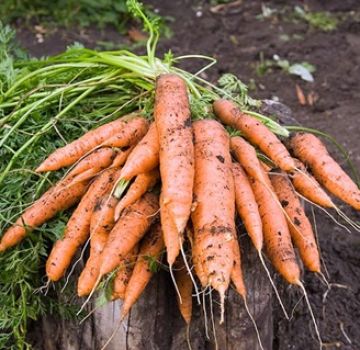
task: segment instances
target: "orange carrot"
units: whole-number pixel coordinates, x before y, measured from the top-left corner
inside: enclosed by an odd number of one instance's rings
[[[131,145],[136,144],[146,133],[148,129],[148,122],[143,118],[139,117],[130,120],[124,128],[109,138],[103,141],[102,146],[119,147],[119,148],[123,147],[127,147]]]
[[[124,210],[120,218],[110,233],[108,240],[102,254],[100,264],[100,277],[112,271],[120,264],[122,260],[135,246],[145,234],[152,223],[156,218],[156,215],[159,208],[158,200],[158,196],[149,192],[133,204]]]
[[[209,284],[220,293],[223,307],[225,294],[230,282],[230,277],[234,259],[233,242],[235,235],[235,197],[234,182],[231,169],[231,159],[229,147],[229,137],[222,125],[213,120],[203,120],[193,123],[195,149],[195,170],[194,193],[195,208],[192,214],[192,220],[194,227],[195,251],[201,251],[202,265]]]
[[[191,321],[192,311],[192,298],[193,284],[186,267],[184,262],[182,258],[177,260],[175,267],[175,278],[178,289],[181,297],[181,301],[177,294],[177,300],[180,312],[183,318],[188,325]]]
[[[137,260],[138,246],[136,245],[132,251],[128,254],[126,256],[121,263],[118,272],[117,272],[113,282],[112,300],[119,299],[123,300],[125,297],[125,291],[132,274],[136,260]]]
[[[326,208],[334,208],[334,204],[331,199],[327,194],[321,187],[315,178],[309,173],[307,171],[304,164],[300,160],[294,159],[296,166],[298,170],[291,173],[291,179],[294,186],[297,191],[306,198],[312,202]]]
[[[72,177],[59,182],[48,190],[23,213],[16,221],[4,234],[0,243],[0,252],[5,250],[19,243],[27,234],[27,233],[40,226],[52,218],[58,213],[69,208],[78,202],[86,191],[88,183],[88,181],[79,182],[71,185]]]
[[[242,138],[240,137],[232,137],[230,141],[230,147],[235,157],[250,177],[256,178],[259,181],[266,183],[266,178],[261,177],[263,173],[261,170],[261,164],[257,156],[255,148]]]
[[[314,135],[306,133],[297,133],[290,139],[290,146],[295,155],[302,161],[309,166],[316,179],[328,190],[333,194],[357,210],[360,210],[360,191],[358,187],[342,169],[339,165],[329,154],[323,143]]]
[[[191,119],[188,97],[185,82],[179,77],[173,74],[163,74],[158,77],[156,84],[154,114],[160,146],[160,151],[159,155],[160,163],[160,171],[162,183],[162,201],[159,206],[166,206],[168,214],[175,225],[179,234],[183,233],[188,221],[190,214],[192,202],[192,191],[194,175],[194,153],[192,140]]]
[[[133,150],[130,154],[122,170],[121,178],[126,180],[130,180],[137,175],[150,171],[157,167],[159,163],[159,143],[157,129],[155,123],[152,123],[147,133],[139,143],[135,146]]]
[[[272,263],[277,270],[289,283],[296,284],[300,284],[300,270],[296,260],[295,254],[291,240],[291,237],[285,217],[273,191],[270,180],[264,170],[261,169],[269,184],[265,186],[263,183],[253,178],[250,178],[250,182],[257,202],[263,226],[264,243],[268,255]]]
[[[237,211],[240,217],[243,222],[248,233],[257,251],[260,252],[263,246],[263,242],[262,223],[258,207],[251,185],[247,176],[241,166],[237,163],[232,163],[232,172],[234,177],[235,189],[235,200]]]
[[[139,174],[129,188],[127,192],[117,205],[115,211],[115,221],[117,221],[120,216],[121,212],[128,206],[132,204],[137,200],[145,193],[155,185],[159,178],[159,171],[156,169],[145,173]]]
[[[143,118],[135,118],[127,122],[124,118],[121,118],[112,122],[108,123],[88,132],[81,137],[67,145],[56,150],[35,170],[38,172],[53,171],[73,164],[90,151],[100,145],[104,144],[111,137],[118,134],[122,135],[124,131],[134,124],[134,120],[136,121]]]
[[[108,236],[114,225],[114,212],[117,201],[114,197],[110,196],[110,192],[105,195],[97,199],[90,220],[90,255],[82,272],[78,281],[78,296],[84,296],[90,294],[97,280],[99,273],[99,259],[108,238]]]
[[[124,301],[122,307],[122,317],[126,316],[131,308],[137,300],[149,282],[154,272],[153,264],[158,261],[162,251],[164,248],[164,244],[162,238],[161,228],[160,224],[156,224],[151,227],[149,232],[145,237],[141,245],[139,253],[132,275],[126,288]]]
[[[167,253],[167,261],[170,267],[173,265],[180,251],[182,243],[182,236],[178,232],[174,222],[169,214],[166,206],[160,206],[160,212],[161,222],[163,234],[163,238],[165,245]],[[161,192],[160,199],[160,203],[162,202],[162,198],[163,194]]]
[[[188,227],[187,230],[187,235],[189,239],[191,244],[192,260],[194,267],[195,273],[199,280],[203,288],[206,288],[208,284],[208,278],[205,273],[204,270],[202,262],[203,260],[201,252],[198,245],[195,244],[194,234],[193,233],[193,229]]]
[[[310,223],[298,198],[286,173],[281,172],[271,176],[271,181],[276,194],[279,199],[281,204],[288,216],[289,228],[292,239],[299,250],[300,255],[304,264],[310,271],[317,272],[321,271],[320,259],[314,234]]]
[[[119,151],[112,163],[110,167],[114,167],[118,168],[123,166],[132,150],[133,150],[134,146],[131,146],[125,150],[123,150]]]
[[[59,280],[64,274],[77,250],[86,240],[89,236],[91,216],[95,205],[98,198],[109,192],[112,188],[120,172],[118,169],[110,168],[102,172],[91,185],[76,209],[73,213],[66,226],[63,238],[57,241],[54,245],[46,263],[46,273],[50,280],[55,281]]]
[[[74,177],[89,170],[93,170],[95,174],[96,173],[110,166],[114,159],[117,153],[116,154],[115,150],[109,147],[100,148],[95,150],[84,158],[68,173],[67,177]]]
[[[245,299],[246,297],[246,289],[244,281],[243,276],[241,265],[241,257],[239,243],[237,239],[236,238],[233,242],[234,258],[233,267],[231,273],[231,280],[235,287],[237,292]]]
[[[217,117],[221,119],[221,121],[241,131],[250,142],[260,148],[261,151],[266,155],[279,167],[285,171],[291,171],[295,169],[295,165],[291,156],[286,148],[276,136],[263,124],[255,118],[241,112],[233,102],[225,100],[216,100],[213,105],[214,111]]]

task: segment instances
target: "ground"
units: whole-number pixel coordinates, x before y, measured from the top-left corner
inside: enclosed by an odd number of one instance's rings
[[[170,49],[176,54],[202,54],[216,57],[219,64],[205,73],[208,79],[215,81],[222,73],[231,72],[253,87],[252,96],[264,99],[277,99],[291,108],[295,117],[300,123],[330,133],[344,146],[348,149],[356,167],[360,168],[360,145],[358,141],[360,130],[358,119],[360,112],[360,4],[358,0],[326,1],[267,1],[249,0],[237,1],[235,6],[227,6],[218,12],[206,1],[161,1],[150,0],[151,4],[163,15],[172,17],[170,24],[174,34],[172,38],[164,40],[160,45],[162,53]],[[315,210],[322,255],[328,281],[334,284],[325,299],[326,288],[317,277],[309,273],[304,274],[305,285],[319,325],[322,337],[327,349],[360,349],[360,336],[358,330],[360,326],[360,236],[355,232],[348,233],[322,212]],[[36,57],[59,52],[74,41],[79,41],[90,47],[98,47],[100,41],[120,43],[124,40],[111,28],[101,32],[94,29],[82,30],[61,30],[45,34],[43,43],[39,43],[32,28],[24,28],[18,23],[18,37],[23,47]],[[275,317],[274,349],[318,349],[306,304],[302,303],[296,308],[292,322],[286,321],[279,312]],[[314,83],[306,82],[277,68],[260,76],[256,71],[261,56],[271,60],[275,54],[291,63],[307,61],[316,67]],[[307,6],[311,11],[328,11],[341,19],[335,31],[327,32],[311,27],[303,21],[296,20],[293,15],[295,5]],[[287,309],[293,308],[299,296],[291,287],[283,291]],[[302,106],[296,93],[296,83],[306,96],[310,95],[310,102]],[[360,214],[341,206],[352,219],[359,220]],[[258,16],[270,9],[277,11],[265,19]],[[193,71],[196,67],[196,62],[186,62],[185,66]],[[341,158],[332,147],[335,157]]]

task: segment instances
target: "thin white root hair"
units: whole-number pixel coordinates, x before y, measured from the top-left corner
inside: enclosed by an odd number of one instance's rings
[[[176,280],[173,272],[172,265],[170,266],[169,264],[169,270],[171,278],[177,294],[179,299],[180,304],[182,304],[182,298],[176,282]]]
[[[294,313],[297,307],[303,299],[304,297],[303,293],[301,296],[294,306],[291,312],[290,318],[289,321],[291,321],[293,319],[294,315]]]
[[[187,324],[186,333],[186,339],[188,347],[189,350],[192,350],[190,335],[190,324]]]
[[[328,279],[330,279],[330,275],[327,268],[326,263],[323,257],[321,248],[319,238],[317,227],[316,219],[314,209],[311,205],[311,213],[312,215],[314,232],[316,240],[318,247],[319,254],[320,258],[320,260],[324,268],[324,270]]]
[[[307,202],[326,213],[337,225],[343,228],[349,233],[351,233],[350,229],[344,225],[339,222],[332,214],[330,214],[328,210],[315,203],[311,201],[305,197],[298,193],[297,193],[299,196]]]
[[[350,345],[352,344],[352,341],[348,335],[345,331],[343,322],[340,322],[340,329],[345,338]]]
[[[101,350],[105,350],[106,348],[110,343],[113,339],[123,323],[123,319],[122,316],[119,320],[119,321],[114,330],[109,338],[101,348]]]
[[[181,237],[179,237],[180,243],[180,248],[183,259],[185,265],[189,275],[192,281],[195,291],[198,303],[200,306],[201,300],[200,302],[199,291],[197,284],[193,275],[190,267],[187,261],[186,255],[184,250],[183,247]]]
[[[254,318],[249,309],[246,297],[243,298],[244,302],[245,308],[250,319],[253,324],[257,337],[259,345],[261,349],[261,350],[265,350],[264,349],[261,339],[258,327],[257,326],[256,322]]]
[[[259,257],[264,268],[266,272],[271,284],[277,299],[281,307],[286,319],[289,320],[289,316],[282,301],[276,286],[275,285],[270,274],[270,272],[267,267],[261,251],[259,251]]]
[[[206,307],[206,299],[205,294],[207,288],[208,288],[207,286],[204,290],[203,295],[203,303],[202,303],[204,315],[204,316],[205,334],[206,338],[210,340],[209,332],[208,327],[208,321]]]
[[[212,293],[209,294],[210,302],[210,307],[211,317],[212,327],[214,338],[215,346],[215,350],[218,350],[218,344],[217,340],[215,324],[214,319],[213,306]],[[210,287],[210,291],[212,292],[212,290]]]
[[[316,335],[318,339],[320,347],[320,350],[323,348],[323,344],[319,330],[318,326],[316,322],[315,316],[309,300],[306,290],[303,284],[302,284],[299,280],[298,285],[301,289],[304,295],[306,303],[308,307],[313,324],[315,329]]]
[[[96,281],[89,295],[85,301],[81,306],[80,310],[78,311],[76,315],[78,316],[89,302],[95,291],[98,285],[99,284],[102,277],[103,276],[99,276]]]

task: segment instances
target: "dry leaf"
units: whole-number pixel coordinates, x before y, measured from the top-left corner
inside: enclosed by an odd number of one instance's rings
[[[128,30],[128,35],[130,39],[131,40],[135,42],[142,42],[147,40],[147,36],[142,32],[139,30],[135,28],[132,28]]]
[[[306,99],[303,91],[299,85],[297,83],[296,86],[296,93],[298,101],[300,105],[306,105]]]

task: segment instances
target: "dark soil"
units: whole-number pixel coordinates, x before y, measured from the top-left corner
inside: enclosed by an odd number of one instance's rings
[[[266,99],[277,99],[290,107],[298,121],[305,125],[331,133],[339,142],[349,150],[356,167],[360,168],[359,122],[360,110],[360,6],[359,0],[300,1],[244,1],[241,5],[227,8],[220,13],[212,13],[207,2],[185,0],[181,1],[152,1],[153,6],[159,9],[160,14],[173,17],[174,21],[170,25],[174,33],[172,39],[162,41],[161,48],[163,52],[170,49],[176,54],[202,54],[217,57],[217,66],[206,72],[207,78],[214,81],[223,73],[231,71],[247,83],[253,78],[256,89],[251,94],[256,97]],[[325,300],[325,288],[318,277],[308,273],[304,274],[305,285],[319,325],[325,349],[360,349],[360,236],[357,232],[348,233],[322,212],[315,210],[317,226],[324,265],[328,272],[328,280],[333,285]],[[58,53],[74,41],[79,41],[90,47],[96,47],[99,40],[118,42],[124,41],[112,29],[100,33],[94,29],[81,31],[61,30],[45,35],[45,43],[37,44],[34,31],[19,27],[18,36],[23,46],[36,56]],[[279,311],[275,316],[274,349],[319,349],[305,302],[301,302],[297,307],[291,322],[286,321]],[[261,53],[269,60],[275,54],[293,63],[306,61],[316,66],[315,83],[305,82],[278,69],[261,76],[256,75],[256,67]],[[312,10],[326,10],[344,18],[334,32],[325,32],[309,27],[306,23],[292,20],[289,14],[298,3],[308,6]],[[301,295],[292,288],[286,288],[283,293],[288,311],[294,307]],[[299,104],[295,87],[297,83],[306,95],[311,94],[317,98],[315,104],[303,106]],[[261,20],[255,17],[261,13],[261,3],[279,11],[286,10],[285,14]],[[353,220],[360,220],[360,214],[341,205],[341,207]],[[188,62],[184,65],[191,70],[197,69],[195,62]],[[337,159],[342,159],[331,147]],[[290,40],[283,41],[285,33]]]

